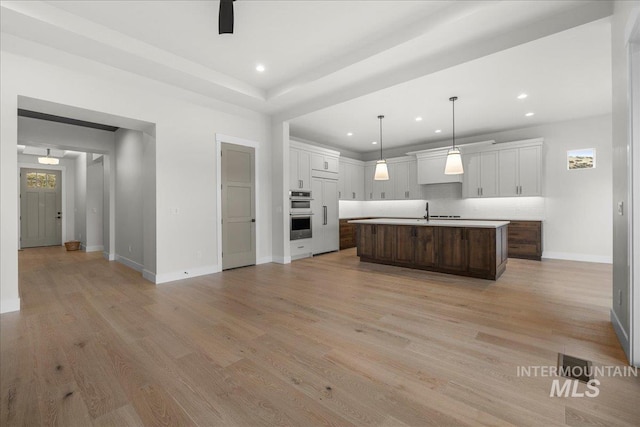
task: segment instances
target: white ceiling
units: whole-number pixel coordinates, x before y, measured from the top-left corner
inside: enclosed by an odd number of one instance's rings
[[[389,148],[438,141],[452,136],[452,106],[449,98],[456,95],[456,135],[461,137],[603,114],[611,111],[611,79],[610,20],[605,18],[441,71],[293,119],[291,123],[291,133],[295,136],[355,152],[364,152],[376,149],[371,141],[379,141],[378,115],[384,114],[383,131],[384,147]],[[522,92],[529,96],[522,100],[516,99]],[[422,117],[422,121],[416,122],[415,117]],[[533,117],[524,115],[533,111]],[[435,134],[437,128],[443,132]]]
[[[420,113],[425,119],[420,125],[426,128],[437,126],[447,129],[448,96],[458,95],[461,133],[520,126],[520,105],[512,102],[514,91],[531,91],[527,104],[537,110],[532,122],[599,113],[595,103],[611,105],[601,94],[608,90],[588,79],[605,79],[604,85],[611,84],[602,71],[603,46],[607,23],[593,25],[594,36],[578,27],[575,40],[561,32],[610,16],[613,3],[606,1],[300,1],[239,0],[234,3],[236,24],[234,35],[217,35],[217,1],[85,1],[3,1],[0,5],[1,50],[36,57],[46,54],[47,61],[68,66],[69,55],[54,55],[61,51],[157,80],[196,96],[272,115],[275,120],[291,120],[294,134],[358,151],[370,150],[341,137],[350,130],[369,145],[377,127],[375,116],[385,113],[385,143],[409,144],[428,139],[421,130],[412,131],[403,123]],[[581,84],[589,88],[587,98],[573,99]],[[556,34],[564,49],[543,38]],[[263,63],[268,69],[262,74],[255,72],[256,63]],[[567,62],[567,50],[576,60]]]

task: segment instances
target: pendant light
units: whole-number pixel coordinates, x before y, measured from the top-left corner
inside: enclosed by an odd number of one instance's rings
[[[384,117],[383,115],[379,115],[378,118],[380,121],[380,160],[377,161],[374,176],[374,180],[389,180],[389,175],[386,160],[382,156],[382,120]]]
[[[47,149],[47,153],[46,157],[39,157],[38,159],[38,163],[42,164],[51,165],[58,165],[59,163],[59,159],[57,158],[50,157],[50,149]]]
[[[464,173],[460,150],[455,147],[455,102],[458,98],[455,96],[448,99],[452,102],[453,112],[453,139],[452,148],[448,151],[445,168],[444,174],[449,175],[455,175]]]

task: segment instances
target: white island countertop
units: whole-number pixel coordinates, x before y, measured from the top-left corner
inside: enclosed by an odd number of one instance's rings
[[[413,225],[439,227],[454,227],[477,228],[497,228],[508,225],[510,221],[494,221],[472,220],[434,220],[426,221],[425,219],[409,218],[374,218],[372,219],[352,220],[347,222],[355,224],[367,224],[390,225]]]

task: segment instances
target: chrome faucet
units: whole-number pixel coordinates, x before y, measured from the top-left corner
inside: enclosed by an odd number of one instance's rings
[[[424,219],[426,219],[426,221],[429,221],[430,217],[429,212],[429,202],[426,202],[426,214],[424,215]]]

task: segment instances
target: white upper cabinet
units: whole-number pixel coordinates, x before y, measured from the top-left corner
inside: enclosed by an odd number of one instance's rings
[[[444,173],[448,149],[438,149],[436,150],[429,150],[421,152],[409,153],[410,154],[415,154],[417,158],[417,180],[418,184],[432,184],[458,182],[464,181],[461,175],[445,175]]]
[[[340,200],[364,200],[364,162],[356,160],[341,157],[339,163],[339,181],[338,188]]]
[[[539,196],[542,194],[541,189],[541,144],[500,150],[499,165],[499,194],[504,197],[515,196]]]
[[[463,198],[496,197],[537,196],[542,195],[541,175],[542,167],[542,150],[543,138],[496,144],[480,143],[464,149],[463,154],[464,173],[463,188]]]
[[[339,173],[339,162],[337,156],[316,153],[312,153],[311,166],[312,170],[329,172],[332,173]]]
[[[365,164],[364,171],[365,195],[364,200],[374,200],[373,193],[373,182],[374,182],[373,178],[375,170],[375,164]]]
[[[498,151],[483,152],[471,153],[463,155],[464,176],[463,183],[463,196],[467,198],[490,197],[498,197]]]
[[[311,159],[311,153],[297,148],[290,148],[290,190],[294,190],[298,189],[303,190],[311,190],[311,169],[310,165]]]
[[[357,165],[351,165],[351,186],[352,195],[354,200],[364,200],[364,164]]]
[[[389,180],[379,181],[373,180],[376,161],[366,162],[364,170],[364,200],[414,200],[423,198],[422,187],[417,181],[417,160],[413,157],[402,157],[400,158],[387,159],[387,163],[389,174]]]

